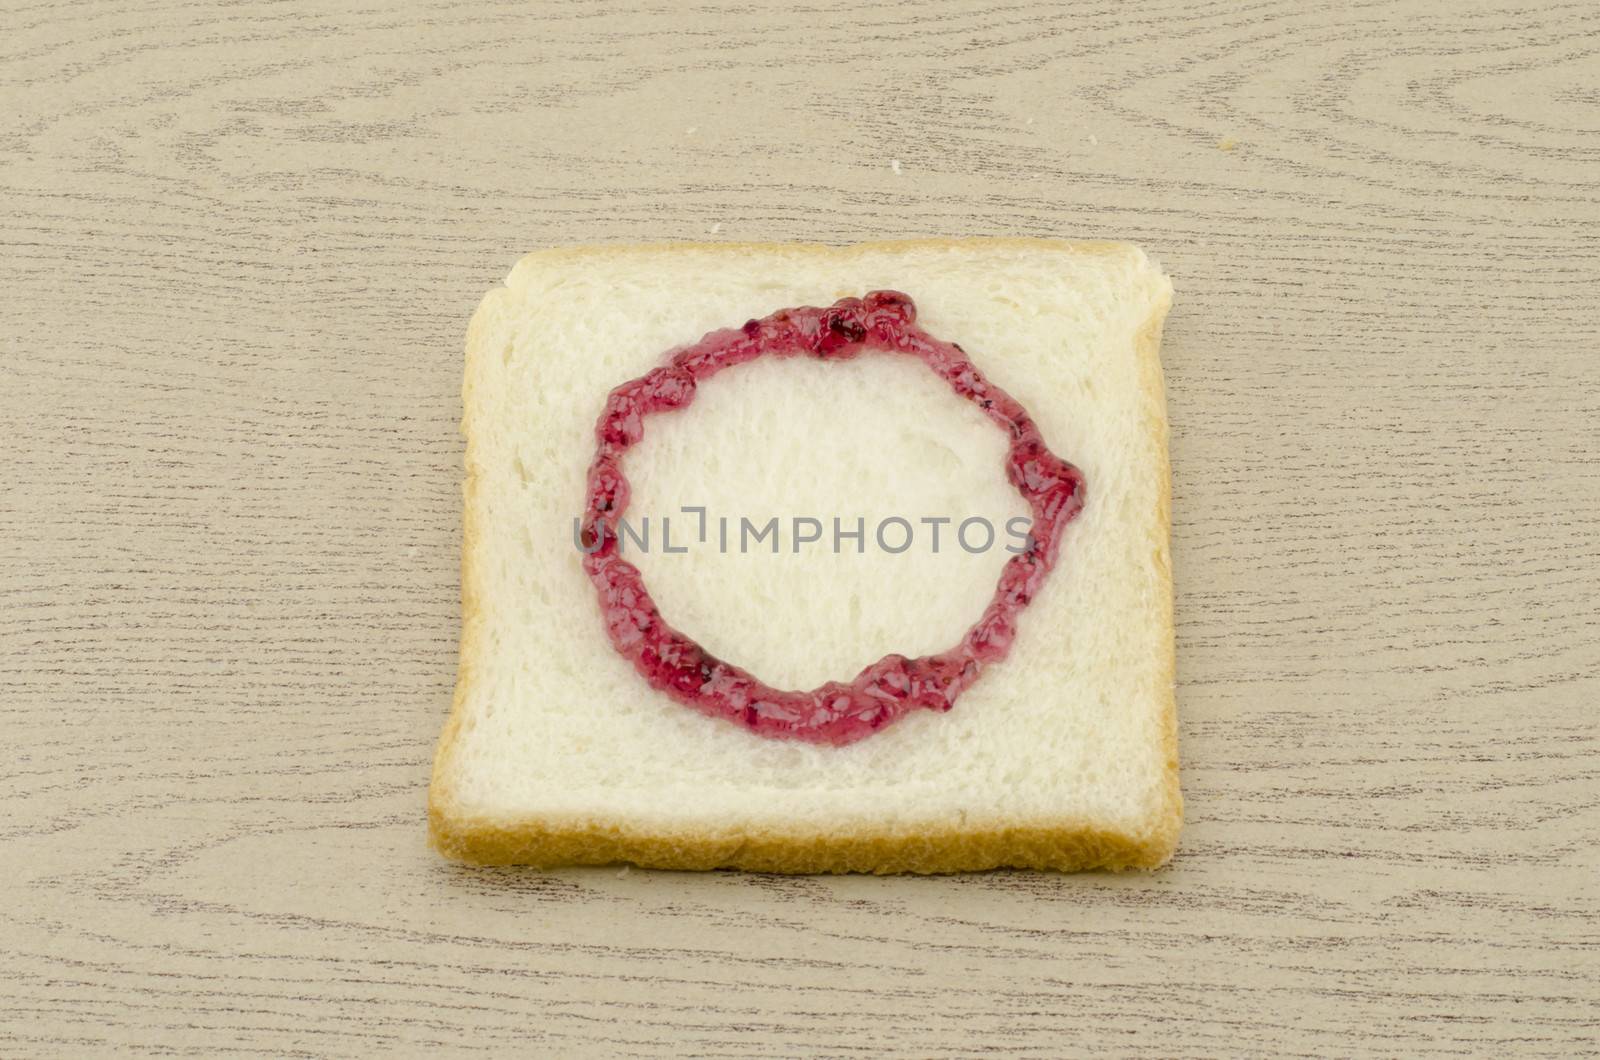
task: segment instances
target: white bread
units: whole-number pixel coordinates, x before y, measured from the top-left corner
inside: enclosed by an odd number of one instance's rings
[[[483,302],[469,326],[464,394],[467,473],[460,678],[429,791],[431,839],[442,854],[476,863],[587,864],[621,861],[670,868],[739,867],[772,871],[944,872],[1006,865],[1055,869],[1155,867],[1172,855],[1179,826],[1165,411],[1157,349],[1171,284],[1137,247],[1028,240],[972,240],[829,246],[727,244],[576,248],[529,254]],[[732,722],[699,714],[652,689],[610,643],[572,535],[606,392],[656,366],[665,351],[785,307],[820,305],[886,287],[908,293],[929,333],[962,345],[982,371],[1032,412],[1052,450],[1086,473],[1086,508],[1065,530],[1058,566],[1023,615],[1009,657],[989,668],[948,713],[914,712],[867,738],[838,748],[756,736]],[[1028,509],[1002,472],[1006,440],[994,425],[912,358],[870,352],[846,363],[761,358],[707,380],[689,408],[652,416],[625,466],[634,490],[628,516],[672,514],[675,542],[692,535],[696,517],[677,515],[680,505],[705,505],[712,516],[866,518],[868,551],[724,554],[711,547],[633,555],[667,621],[711,650],[780,688],[846,680],[889,651],[913,655],[947,649],[980,614],[1008,554],[918,547],[892,557],[872,547],[871,530],[884,515],[984,515],[997,527]]]

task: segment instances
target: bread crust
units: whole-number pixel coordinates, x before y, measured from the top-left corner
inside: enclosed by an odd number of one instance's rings
[[[1159,440],[1159,486],[1157,498],[1155,557],[1163,588],[1160,598],[1163,635],[1165,700],[1159,721],[1165,757],[1162,808],[1149,845],[1161,854],[1155,865],[1164,864],[1175,851],[1183,815],[1178,744],[1174,594],[1170,554],[1171,502],[1172,482],[1168,421],[1160,353],[1161,335],[1172,298],[1170,282],[1162,299],[1156,305],[1136,336],[1137,354],[1140,360],[1141,388],[1145,397],[1151,430]]]
[[[683,870],[727,868],[780,873],[947,873],[1005,867],[1070,871],[1095,868],[1115,870],[1156,868],[1167,860],[1169,850],[1161,845],[1163,833],[1139,838],[1083,824],[956,826],[912,833],[830,833],[766,830],[735,833],[639,831],[595,821],[526,820],[508,823],[455,817],[437,803],[430,807],[430,836],[435,849],[447,857],[475,865],[528,865],[546,867],[627,862],[646,867]]]
[[[1161,808],[1139,833],[1113,831],[1082,821],[946,823],[906,832],[741,830],[735,832],[640,830],[591,819],[540,817],[505,820],[464,812],[449,782],[449,761],[465,719],[465,703],[476,676],[482,616],[479,480],[473,465],[471,409],[477,359],[485,354],[482,338],[490,314],[527,263],[591,260],[643,254],[748,251],[845,255],[891,250],[984,248],[1055,249],[1079,254],[1143,252],[1127,243],[1008,237],[884,241],[852,245],[689,242],[559,247],[525,254],[504,285],[485,296],[468,327],[461,431],[467,438],[461,573],[462,630],[455,692],[433,764],[428,801],[429,843],[444,857],[475,865],[522,865],[542,867],[628,863],[650,868],[692,870],[727,868],[780,873],[947,873],[1005,867],[1062,871],[1152,869],[1165,865],[1175,850],[1183,813],[1179,779],[1170,534],[1171,475],[1164,387],[1159,352],[1163,323],[1172,300],[1170,283],[1135,336],[1149,428],[1159,440],[1160,478],[1153,547],[1164,590],[1161,594],[1166,700],[1160,721],[1165,763]]]

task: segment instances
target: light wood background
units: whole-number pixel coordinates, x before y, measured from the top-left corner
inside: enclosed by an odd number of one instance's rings
[[[531,1055],[898,1056],[1125,1054],[1593,1054],[1600,1039],[1600,10],[1593,3],[945,2],[689,5],[213,3],[7,1],[0,8],[0,797],[0,1052],[334,1055],[516,1049]],[[925,880],[462,870],[425,848],[423,790],[452,682],[457,630],[460,345],[469,311],[524,250],[555,243],[662,239],[857,239],[920,234],[1067,234],[1137,239],[1166,263],[1179,289],[1165,350],[1173,432],[1180,707],[1188,822],[1177,861],[1154,877],[988,874]]]

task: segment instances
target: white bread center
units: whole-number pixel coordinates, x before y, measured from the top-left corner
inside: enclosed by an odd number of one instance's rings
[[[809,689],[829,680],[846,681],[891,651],[913,657],[948,650],[978,619],[1017,540],[1030,509],[1004,475],[1007,435],[921,363],[908,355],[869,350],[851,361],[767,357],[725,370],[702,384],[691,407],[647,417],[644,438],[626,457],[624,467],[634,489],[626,518],[637,531],[649,517],[650,550],[628,549],[666,620],[712,653],[778,688]],[[795,518],[819,521],[821,539],[796,546]],[[672,545],[685,553],[663,551],[662,517],[670,518]],[[772,551],[773,536],[755,537],[776,516],[778,553]],[[706,542],[699,541],[700,516],[680,509],[704,506]],[[843,536],[863,528],[864,540]]]

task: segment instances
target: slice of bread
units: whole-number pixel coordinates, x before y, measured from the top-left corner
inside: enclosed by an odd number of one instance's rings
[[[434,767],[429,806],[432,843],[447,856],[481,864],[635,864],[671,868],[735,867],[771,871],[943,872],[1005,866],[1061,869],[1155,867],[1170,858],[1180,826],[1169,549],[1167,428],[1158,350],[1171,284],[1135,246],[1029,240],[967,240],[824,246],[726,244],[577,248],[532,253],[484,300],[469,326],[464,394],[466,454],[463,626],[458,687]],[[880,288],[908,293],[928,333],[963,346],[977,367],[1030,411],[1050,448],[1085,473],[1085,508],[1064,530],[1057,566],[1020,619],[1009,656],[989,666],[946,714],[920,709],[857,742],[835,747],[755,735],[735,722],[701,714],[655,690],[612,645],[574,537],[599,415],[610,389],[645,374],[673,349],[786,307],[824,306]],[[630,522],[651,518],[653,548],[631,552],[666,622],[778,689],[842,682],[891,651],[913,656],[949,649],[978,618],[1009,555],[1000,545],[970,552],[953,539],[962,520],[981,516],[998,529],[1029,509],[1005,477],[1005,434],[913,357],[871,350],[850,361],[763,357],[703,381],[691,406],[647,417],[643,438],[626,456]],[[739,548],[740,519],[759,527],[778,516],[783,547]],[[793,518],[817,518],[824,540],[795,552]],[[896,525],[881,548],[874,531],[893,516],[912,524],[914,546],[893,554],[904,534]],[[928,540],[936,518],[949,518],[938,553]],[[865,541],[832,537],[835,517],[847,533],[864,524]],[[727,550],[718,546],[719,518],[733,525]],[[670,517],[673,549],[662,549],[661,518]]]

